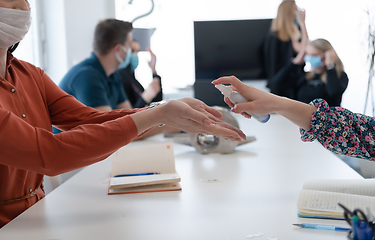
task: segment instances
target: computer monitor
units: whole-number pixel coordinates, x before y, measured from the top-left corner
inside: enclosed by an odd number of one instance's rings
[[[249,20],[206,21],[195,21],[194,26],[195,69],[195,76],[196,80],[209,79],[213,79],[227,75],[234,75],[242,79],[250,80],[253,79],[265,79],[266,75],[264,67],[263,52],[263,46],[267,33],[269,32],[272,19],[253,19]]]
[[[249,19],[247,20],[204,21],[194,21],[194,28],[195,70],[195,82],[194,86],[195,94],[195,98],[199,99],[210,105],[226,106],[222,98],[217,99],[219,93],[210,82],[218,77],[233,75],[242,80],[257,80],[266,79],[266,73],[264,65],[263,48],[266,36],[270,29],[272,19]]]

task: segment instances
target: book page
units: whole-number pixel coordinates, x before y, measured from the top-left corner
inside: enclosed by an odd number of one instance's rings
[[[338,204],[339,203],[343,204],[346,207],[351,210],[359,207],[362,211],[366,212],[366,207],[369,207],[372,213],[375,213],[375,197],[366,196],[349,194],[332,192],[321,191],[307,190],[303,189],[300,193],[297,205],[298,209],[303,209],[323,211],[334,212],[345,212]]]
[[[151,175],[139,176],[119,177],[111,178],[110,181],[110,189],[120,188],[131,187],[156,184],[165,183],[167,183],[180,182],[180,176],[176,173],[172,173],[174,174],[163,174]]]
[[[156,192],[169,191],[175,191],[180,190],[182,189],[180,183],[167,183],[165,184],[157,184],[144,186],[128,188],[109,189],[108,192],[109,195],[114,194],[134,193]]]
[[[304,182],[303,189],[308,190],[315,190],[331,192],[352,194],[375,197],[375,179],[310,179]]]
[[[173,147],[172,143],[148,143],[137,146],[126,146],[120,149],[111,156],[111,177],[118,175],[125,174],[135,174],[153,172],[157,172],[162,174],[167,173],[175,173],[175,163]]]

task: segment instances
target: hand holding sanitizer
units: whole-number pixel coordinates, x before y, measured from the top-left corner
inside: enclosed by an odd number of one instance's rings
[[[215,85],[216,88],[221,91],[221,92],[224,96],[228,97],[231,102],[235,105],[238,103],[248,102],[246,98],[242,96],[239,92],[233,90],[229,87],[221,84],[217,85]],[[270,114],[266,115],[259,115],[247,112],[245,113],[247,113],[253,117],[253,118],[262,123],[266,123],[270,118]]]

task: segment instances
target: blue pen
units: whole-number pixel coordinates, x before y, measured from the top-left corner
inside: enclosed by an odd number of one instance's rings
[[[115,177],[121,177],[136,176],[141,176],[148,175],[152,175],[161,174],[157,172],[148,172],[150,173],[145,173],[129,174],[123,174],[113,176]]]
[[[293,224],[293,225],[304,228],[315,229],[327,230],[342,231],[347,231],[351,229],[351,227],[345,227],[329,225],[313,224],[303,223],[301,224]]]

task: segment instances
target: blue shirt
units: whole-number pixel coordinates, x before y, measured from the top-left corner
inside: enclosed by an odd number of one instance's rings
[[[108,77],[105,72],[100,62],[93,52],[90,57],[71,68],[61,81],[59,87],[69,94],[74,96],[77,100],[90,107],[109,106],[113,109],[117,109],[117,105],[128,99],[123,88],[122,81],[117,72]]]

